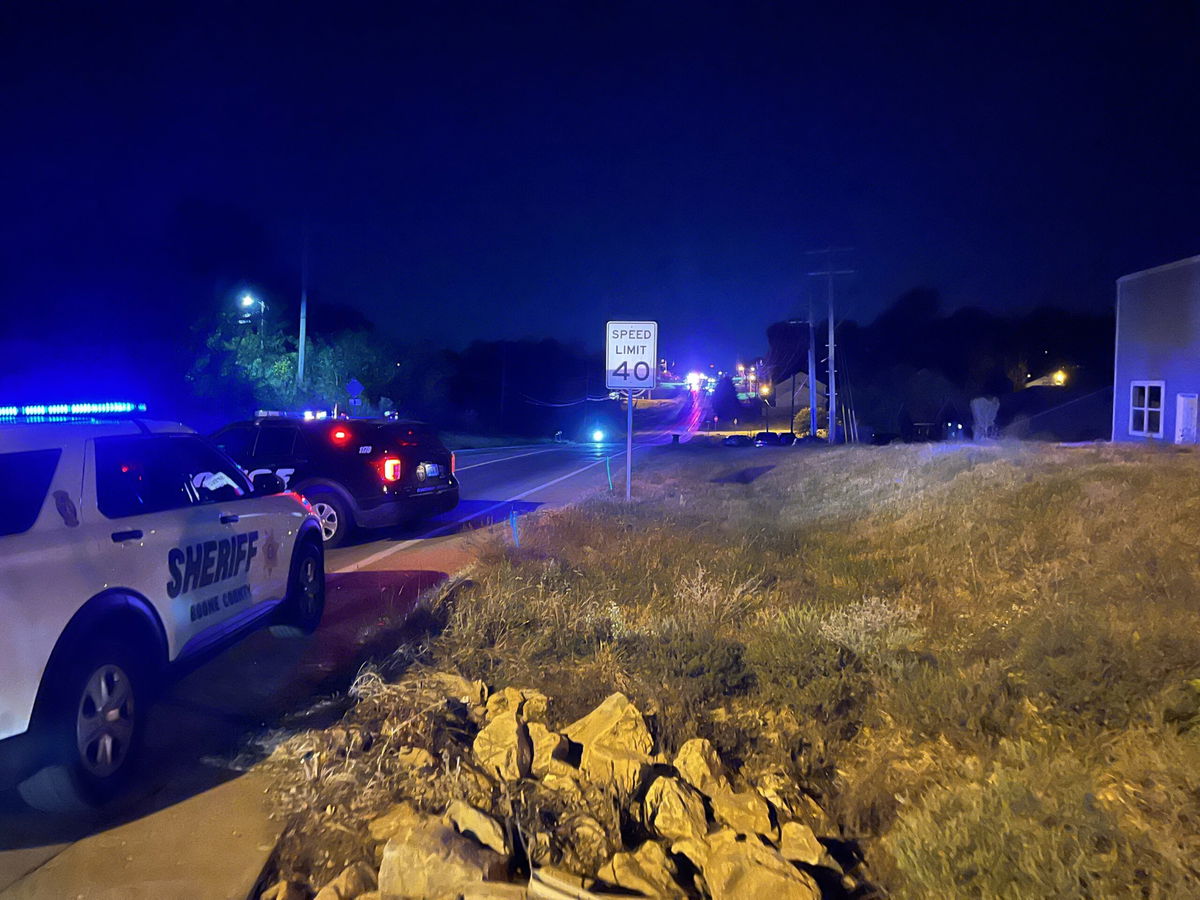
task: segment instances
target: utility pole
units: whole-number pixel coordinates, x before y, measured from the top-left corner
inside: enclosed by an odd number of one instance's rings
[[[794,369],[791,378],[791,402],[790,407],[789,432],[794,434],[795,422],[795,371]],[[794,356],[793,358],[793,366],[794,364]]]
[[[819,251],[810,251],[809,255],[822,254],[826,256],[826,271],[807,273],[811,276],[822,276],[827,278],[828,315],[828,443],[832,445],[837,442],[836,352],[835,336],[834,299],[833,277],[854,274],[854,270],[834,270],[832,266],[834,252],[849,252],[850,248],[834,248],[830,247]]]
[[[817,405],[818,401],[815,378],[816,364],[815,337],[815,327],[813,315],[813,304],[810,292],[809,301],[808,323],[809,339],[807,376],[810,411],[810,435],[814,440],[817,436],[818,422],[818,416]]]
[[[299,337],[297,367],[297,386],[302,388],[304,381],[307,322],[307,291],[308,269],[308,240],[307,223],[305,223],[302,247],[301,286],[299,324]]]

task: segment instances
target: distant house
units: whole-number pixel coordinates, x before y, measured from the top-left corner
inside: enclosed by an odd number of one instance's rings
[[[1197,443],[1197,402],[1200,395],[1200,255],[1124,276],[1117,281],[1116,340],[1112,437],[1114,441],[1162,441],[1180,443]]]

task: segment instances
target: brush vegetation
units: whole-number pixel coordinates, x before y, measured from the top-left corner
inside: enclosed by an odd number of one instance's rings
[[[1113,445],[1077,448],[995,444],[752,451],[680,448],[662,453],[640,473],[632,506],[605,498],[524,520],[519,550],[495,538],[454,598],[432,604],[442,627],[418,652],[423,667],[453,670],[491,686],[538,687],[553,699],[552,718],[566,723],[618,689],[647,712],[666,753],[695,736],[708,738],[744,780],[812,796],[865,857],[872,879],[885,892],[902,897],[1200,897],[1200,536],[1200,454]]]

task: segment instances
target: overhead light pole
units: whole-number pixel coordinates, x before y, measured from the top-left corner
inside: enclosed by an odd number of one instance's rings
[[[304,383],[305,359],[306,353],[307,311],[308,252],[308,233],[306,224],[303,236],[301,270],[301,286],[299,324],[299,337],[297,361],[297,387],[302,387]]]

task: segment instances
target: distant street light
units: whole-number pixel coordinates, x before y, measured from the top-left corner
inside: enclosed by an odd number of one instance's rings
[[[247,317],[241,321],[245,324],[249,324],[252,318],[252,310],[257,304],[258,308],[259,323],[258,330],[261,343],[265,344],[264,330],[266,305],[264,301],[256,298],[251,294],[247,292],[240,298],[240,307],[247,312]]]

